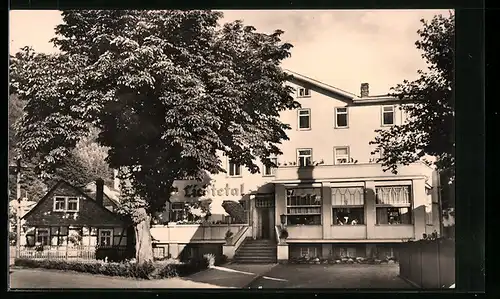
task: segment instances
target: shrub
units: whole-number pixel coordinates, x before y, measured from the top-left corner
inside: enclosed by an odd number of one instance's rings
[[[215,264],[215,255],[211,253],[206,253],[208,254],[204,254],[203,257],[206,261],[208,265],[208,267],[213,267]]]
[[[289,234],[286,228],[283,228],[280,232],[279,238],[285,240],[283,239],[287,239],[289,235]]]
[[[208,255],[201,259],[195,259],[188,263],[158,262],[147,262],[142,264],[138,264],[130,261],[125,261],[120,263],[96,261],[78,261],[50,260],[46,259],[42,260],[20,259],[15,259],[14,265],[29,268],[40,268],[61,270],[68,271],[73,271],[111,276],[117,276],[139,278],[145,279],[162,278],[168,278],[178,276],[184,276],[192,274],[208,268],[209,260],[215,260],[215,256]]]
[[[96,250],[95,255],[97,260],[105,260],[107,256],[107,260],[111,262],[120,262],[133,258],[134,254],[135,253],[131,251],[122,247],[113,246],[115,247],[96,247]]]
[[[229,240],[233,237],[234,233],[232,231],[228,230],[225,235],[225,240]]]

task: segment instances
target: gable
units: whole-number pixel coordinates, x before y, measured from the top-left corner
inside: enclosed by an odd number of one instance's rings
[[[329,97],[335,98],[341,100],[346,103],[350,104],[354,99],[358,98],[357,95],[351,93],[316,80],[294,72],[287,70],[284,71],[290,75],[288,80],[289,82],[302,87],[307,88],[311,90]]]
[[[104,207],[78,189],[63,181],[60,181],[42,198],[34,208],[23,217],[27,225],[32,226],[49,226],[53,225],[66,226],[81,226],[86,225],[95,226],[118,225],[124,225],[124,221],[117,215],[109,211]],[[73,196],[79,198],[79,207],[77,212],[62,212],[54,211],[54,196]]]

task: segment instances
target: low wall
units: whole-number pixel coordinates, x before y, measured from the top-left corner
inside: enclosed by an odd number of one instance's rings
[[[242,227],[249,226],[247,225],[238,224],[224,225],[204,225],[200,224],[190,225],[183,225],[170,224],[166,225],[153,225],[151,229],[151,234],[157,244],[181,243],[184,244],[200,241],[217,241],[224,242],[226,233],[229,229],[235,235]]]
[[[402,243],[399,249],[399,254],[400,276],[417,286],[424,288],[448,288],[455,283],[455,244],[454,240],[443,240],[424,240]]]

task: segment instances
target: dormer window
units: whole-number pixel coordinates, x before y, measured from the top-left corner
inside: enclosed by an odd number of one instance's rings
[[[79,198],[77,197],[73,197],[57,196],[54,198],[54,202],[53,211],[56,212],[78,212],[79,210]]]
[[[298,87],[298,92],[297,97],[299,98],[310,97],[311,95],[310,89],[306,88],[301,88],[303,87],[299,88]]]

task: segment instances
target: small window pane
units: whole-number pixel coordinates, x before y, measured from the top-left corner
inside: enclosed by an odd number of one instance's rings
[[[386,112],[392,112],[394,111],[394,107],[392,106],[385,106],[387,107],[383,107],[383,111]]]
[[[340,156],[343,155],[347,155],[348,153],[348,149],[346,148],[339,148],[337,149],[336,150],[336,154]]]
[[[301,115],[299,118],[299,128],[304,129],[306,129],[310,127],[310,117],[307,115]]]
[[[384,124],[388,125],[390,124],[394,124],[394,116],[392,112],[388,113],[390,112],[385,112],[384,115]]]
[[[54,210],[62,211],[65,210],[66,200],[64,197],[56,197],[55,199],[55,203]]]
[[[68,211],[77,211],[78,209],[78,198],[74,197],[70,197],[72,198],[68,198]]]
[[[311,153],[311,151],[309,150],[299,150],[299,155],[304,156],[310,155]]]
[[[336,121],[337,128],[338,127],[347,127],[348,123],[347,122],[347,114],[337,114]]]

